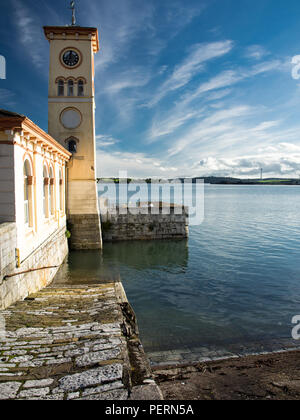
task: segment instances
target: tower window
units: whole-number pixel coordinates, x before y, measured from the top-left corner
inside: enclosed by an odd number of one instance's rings
[[[64,96],[64,82],[61,78],[58,82],[58,96]]]
[[[69,80],[68,83],[68,96],[74,96],[74,84],[73,80]]]
[[[75,140],[72,139],[68,141],[68,151],[71,153],[77,153],[77,144]]]
[[[84,84],[83,80],[79,80],[78,83],[78,96],[84,96]]]

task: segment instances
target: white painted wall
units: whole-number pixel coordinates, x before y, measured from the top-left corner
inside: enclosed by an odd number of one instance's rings
[[[65,181],[65,168],[61,162],[55,160],[50,153],[41,154],[43,149],[39,146],[34,146],[32,142],[27,147],[27,152],[22,146],[22,138],[19,146],[20,140],[17,133],[14,139],[16,143],[13,148],[14,152],[14,176],[15,204],[15,217],[17,228],[17,247],[20,251],[21,263],[53,234],[60,228],[66,225],[65,205],[63,206],[64,210],[60,212],[59,205],[60,201],[59,198],[60,191],[59,184],[59,169],[62,168],[63,177]],[[32,207],[33,205],[33,226],[29,226],[24,223],[25,219],[24,202],[24,181],[23,168],[25,159],[28,159],[33,166],[34,185],[32,186],[33,194]],[[54,213],[52,216],[49,210],[49,217],[45,219],[43,207],[43,197],[44,179],[43,174],[44,162],[52,166],[54,170],[55,185],[54,186]],[[63,195],[65,198],[65,183],[63,183]]]

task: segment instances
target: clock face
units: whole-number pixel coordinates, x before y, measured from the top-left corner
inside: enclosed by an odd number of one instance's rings
[[[63,54],[62,58],[65,65],[69,67],[74,67],[78,65],[80,59],[79,55],[76,51],[72,50],[68,50]]]

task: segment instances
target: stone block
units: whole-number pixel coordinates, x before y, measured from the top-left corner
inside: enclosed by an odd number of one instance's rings
[[[0,386],[0,400],[14,399],[16,396],[19,389],[21,385],[21,382],[8,382],[6,383],[1,383]]]
[[[121,380],[122,378],[123,369],[121,364],[113,364],[103,367],[101,367],[72,375],[66,376],[59,380],[59,388],[65,391],[70,391],[70,392],[85,388],[89,386],[93,386],[108,382],[112,382],[117,380]]]

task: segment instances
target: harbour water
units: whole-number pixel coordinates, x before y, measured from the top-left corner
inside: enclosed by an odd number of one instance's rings
[[[296,186],[219,186],[205,185],[205,220],[200,226],[191,226],[189,241],[128,242],[124,243],[106,244],[102,254],[95,252],[73,252],[55,280],[56,284],[67,281],[74,284],[95,283],[121,278],[130,302],[137,315],[142,342],[153,363],[181,362],[256,352],[272,351],[295,347],[300,344],[291,338],[292,318],[300,313],[300,188]]]

